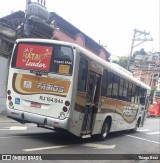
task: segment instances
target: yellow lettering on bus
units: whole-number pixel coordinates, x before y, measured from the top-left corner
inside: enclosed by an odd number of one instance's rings
[[[26,59],[30,59],[38,61],[42,59],[42,56],[38,54],[32,53],[23,53],[23,58]]]

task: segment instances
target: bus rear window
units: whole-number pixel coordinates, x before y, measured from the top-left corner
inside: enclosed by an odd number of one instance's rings
[[[19,43],[17,46],[17,47],[14,52],[11,66],[14,67],[21,69],[30,70],[42,71],[60,74],[70,75],[72,74],[73,64],[73,53],[72,48],[65,46],[57,45],[39,44]]]

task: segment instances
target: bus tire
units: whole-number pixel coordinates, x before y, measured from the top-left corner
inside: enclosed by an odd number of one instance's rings
[[[130,131],[131,133],[135,133],[137,131],[138,125],[138,121],[137,121],[135,126],[132,130],[131,128]]]
[[[99,136],[99,140],[102,141],[106,140],[109,134],[109,132],[110,124],[108,119],[106,119],[103,124],[101,132],[98,136]]]

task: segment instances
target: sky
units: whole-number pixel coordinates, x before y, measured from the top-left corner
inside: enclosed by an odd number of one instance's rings
[[[138,46],[139,41],[135,41],[133,45],[137,46],[133,48],[133,53],[143,48],[147,52],[160,52],[160,32],[159,34],[160,27],[160,4],[159,0],[46,0],[46,6],[49,12],[55,12],[91,38],[102,45],[105,46],[106,50],[110,52],[112,56],[128,56],[130,53],[134,29],[141,31],[151,32],[146,36],[148,39],[153,38],[153,41],[147,41],[139,45]],[[0,0],[0,17],[6,16],[12,12],[15,12],[19,10],[25,11],[26,0]],[[143,38],[145,36],[140,36]],[[31,1],[37,1],[33,0]]]

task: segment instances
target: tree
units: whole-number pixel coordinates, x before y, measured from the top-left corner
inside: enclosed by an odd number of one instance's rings
[[[128,59],[128,57],[120,57],[119,60],[114,60],[111,62],[118,64],[124,68],[127,69]]]

